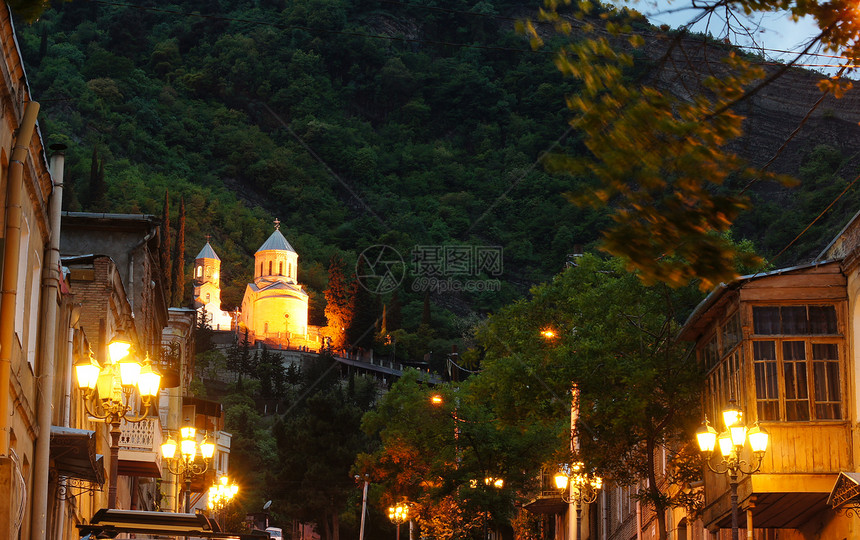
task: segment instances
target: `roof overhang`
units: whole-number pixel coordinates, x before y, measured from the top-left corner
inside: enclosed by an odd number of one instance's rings
[[[532,513],[539,514],[562,514],[568,509],[569,505],[559,496],[554,496],[550,497],[544,496],[540,496],[523,505],[523,508]]]
[[[94,431],[56,426],[52,425],[50,433],[50,455],[55,469],[59,475],[88,481],[96,484],[103,485],[105,481],[105,475],[103,461],[103,456],[95,452],[96,444]]]
[[[222,532],[216,521],[208,519],[204,514],[176,513],[113,509],[100,509],[93,516],[89,524],[77,525],[81,538],[114,538],[121,533],[130,534],[184,536],[207,538],[248,540],[269,539],[269,534],[263,531],[253,531],[249,533],[236,533]]]

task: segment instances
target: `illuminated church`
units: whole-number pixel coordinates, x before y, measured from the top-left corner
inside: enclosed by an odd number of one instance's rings
[[[220,309],[220,288],[217,278],[220,268],[220,260],[208,242],[195,260],[194,305],[202,315],[204,311],[213,329],[234,329],[243,334],[247,328],[250,341],[263,341],[271,346],[294,349],[305,348],[318,349],[320,344],[319,327],[308,327],[308,295],[297,281],[298,255],[279,229],[280,222],[275,220],[275,230],[254,254],[254,281],[247,284],[240,311],[231,318],[231,314]],[[206,278],[214,273],[215,279]],[[225,320],[229,326],[220,325]]]

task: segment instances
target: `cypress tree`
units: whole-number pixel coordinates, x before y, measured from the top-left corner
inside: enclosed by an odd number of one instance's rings
[[[389,332],[400,329],[402,324],[401,303],[399,297],[398,290],[395,289],[390,300],[386,314],[386,330]]]
[[[172,273],[173,280],[171,305],[176,307],[181,306],[184,300],[185,282],[184,268],[185,246],[185,209],[184,198],[180,198],[180,205],[176,240],[174,248],[173,266]]]
[[[432,321],[431,318],[430,302],[430,298],[429,291],[425,291],[424,295],[423,304],[421,324],[422,325],[430,326]]]
[[[89,201],[90,209],[96,211],[105,211],[107,186],[104,181],[104,161],[99,157],[97,144],[93,149],[91,160],[91,164],[89,194]]]
[[[170,237],[171,233],[170,226],[169,193],[165,190],[161,227],[160,262],[164,280],[165,296],[168,300],[172,300],[172,279],[170,251]]]
[[[328,323],[327,336],[331,338],[331,348],[338,349],[345,347],[347,343],[347,337],[346,332],[351,324],[354,314],[354,297],[345,278],[343,260],[337,256],[332,256],[329,266],[329,279],[328,286],[324,292],[326,302],[325,315]]]

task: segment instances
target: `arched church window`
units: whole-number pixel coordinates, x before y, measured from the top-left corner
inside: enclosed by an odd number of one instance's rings
[[[206,296],[206,301],[207,303],[210,302],[211,298],[211,294],[209,293],[207,293]]]
[[[265,324],[264,322],[264,334],[268,334],[269,329],[269,325],[267,321]]]
[[[262,276],[263,274],[263,264],[261,261],[260,268],[260,274],[258,275]]]
[[[202,276],[202,272],[203,270],[202,266],[198,266],[196,270],[196,277],[198,277],[198,278]]]
[[[268,275],[272,275],[272,261],[269,261],[268,268]]]
[[[212,275],[212,269],[210,268],[206,268],[206,274],[207,278],[210,278]]]
[[[292,265],[288,263],[288,276],[294,278],[294,277],[292,274]]]
[[[279,261],[279,269],[278,274],[281,276],[283,276],[283,262],[281,261]]]

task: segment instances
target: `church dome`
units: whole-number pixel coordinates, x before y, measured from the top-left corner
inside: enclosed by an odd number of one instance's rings
[[[198,254],[195,259],[209,259],[220,260],[220,259],[208,241]]]
[[[295,252],[295,251],[283,235],[279,230],[275,230],[272,234],[257,251],[261,251],[274,250]]]
[[[265,242],[261,246],[257,251],[257,252],[273,250],[278,251],[287,251],[295,253],[295,251],[284,236],[279,230],[279,221],[275,219],[275,230]]]

